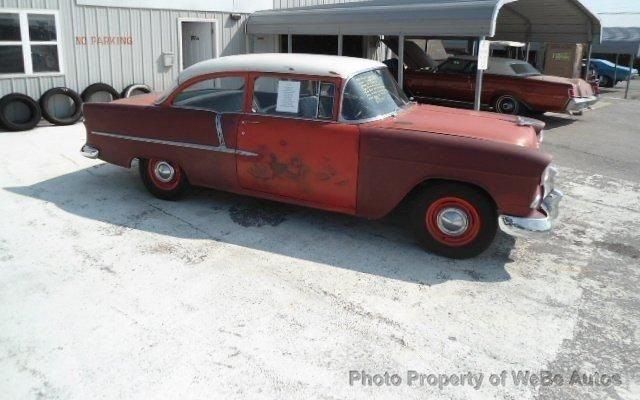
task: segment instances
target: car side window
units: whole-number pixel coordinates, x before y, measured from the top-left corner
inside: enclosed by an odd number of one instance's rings
[[[438,68],[439,72],[450,73],[466,73],[466,69],[468,65],[468,61],[459,59],[450,59],[446,61]]]
[[[217,112],[242,112],[244,107],[245,89],[245,77],[231,76],[233,77],[219,77],[201,81],[189,86],[176,95],[173,100],[173,107],[190,108],[209,110]]]
[[[328,120],[333,119],[333,112],[335,97],[335,85],[330,82],[325,82],[318,80],[291,79],[269,76],[261,76],[255,80],[252,104],[252,112],[256,114],[282,116],[295,117],[307,119]]]

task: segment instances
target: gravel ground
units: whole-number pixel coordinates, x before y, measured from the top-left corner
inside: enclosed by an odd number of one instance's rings
[[[548,115],[547,151],[555,155],[562,174],[559,184],[567,194],[554,236],[520,241],[501,234],[492,248],[476,260],[454,261],[433,256],[416,247],[400,212],[378,222],[198,189],[181,202],[169,203],[150,197],[135,172],[83,158],[77,153],[84,139],[83,126],[43,127],[24,133],[0,132],[0,348],[0,397],[8,399],[188,399],[360,399],[381,398],[424,399],[640,399],[640,325],[640,168],[637,155],[640,148],[640,102],[616,100],[613,95],[581,118]],[[564,383],[551,386],[515,384],[511,371],[550,372],[561,376]],[[399,374],[400,385],[364,386],[361,379],[349,384],[350,371],[356,374]],[[439,387],[426,379],[407,385],[408,370],[427,375],[463,375],[462,384]],[[591,384],[568,383],[573,372],[591,375]],[[507,371],[505,382],[494,387],[489,376]],[[602,374],[619,379],[619,384],[600,385]]]

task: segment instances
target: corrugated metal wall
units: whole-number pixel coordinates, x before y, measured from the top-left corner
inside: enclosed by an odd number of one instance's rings
[[[64,76],[0,78],[0,96],[13,92],[25,93],[37,100],[44,91],[57,86],[66,86],[80,92],[90,84],[104,81],[119,90],[132,83],[145,83],[157,90],[165,89],[177,76],[179,70],[178,49],[178,18],[198,18],[215,19],[218,24],[220,55],[243,54],[246,48],[244,30],[245,14],[238,22],[230,19],[229,14],[208,12],[77,6],[75,0],[0,0],[0,9],[48,9],[59,10],[59,16],[64,64]],[[76,43],[76,36],[133,36],[133,45],[100,45],[94,44],[82,45]],[[172,52],[175,57],[174,67],[164,68],[162,61],[162,52]]]

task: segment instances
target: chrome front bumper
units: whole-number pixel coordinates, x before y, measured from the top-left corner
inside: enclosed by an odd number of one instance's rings
[[[99,155],[99,150],[93,147],[86,144],[84,145],[83,145],[80,151],[83,156],[92,159],[97,159]]]
[[[559,204],[563,197],[563,193],[555,189],[543,200],[541,208],[546,217],[542,218],[529,218],[501,215],[499,218],[499,226],[502,231],[512,236],[521,237],[529,237],[540,234],[549,233],[552,229],[559,212]]]
[[[569,101],[566,107],[566,111],[570,113],[575,112],[579,112],[589,108],[594,105],[598,101],[598,97],[594,96],[583,98],[574,98]]]

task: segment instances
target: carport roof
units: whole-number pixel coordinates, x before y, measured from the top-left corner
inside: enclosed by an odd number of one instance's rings
[[[497,40],[579,43],[600,41],[601,27],[598,17],[577,0],[373,0],[256,12],[248,18],[247,33],[254,34],[381,35],[396,35],[434,37],[455,37],[474,38],[485,36]]]
[[[602,44],[594,46],[593,52],[604,53],[634,54],[640,57],[640,13],[603,13],[598,15],[602,21],[603,27]]]

